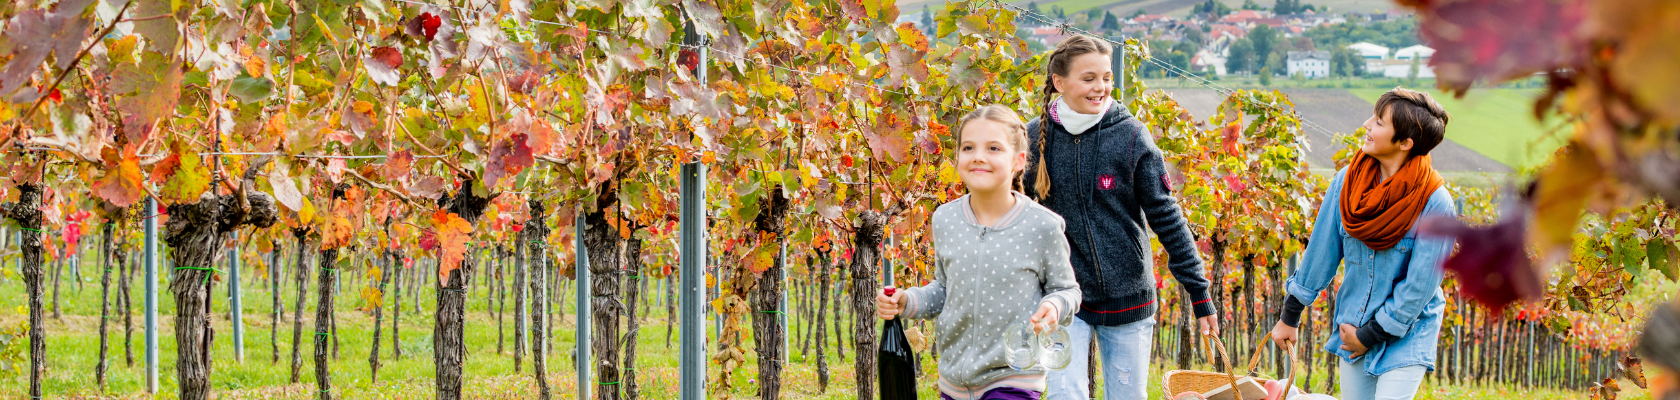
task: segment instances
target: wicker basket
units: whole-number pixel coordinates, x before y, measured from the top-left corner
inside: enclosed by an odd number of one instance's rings
[[[1173,400],[1175,395],[1189,391],[1205,393],[1226,385],[1234,386],[1238,376],[1230,372],[1230,366],[1227,362],[1227,372],[1213,372],[1189,370],[1169,370],[1162,376],[1163,396],[1166,400]],[[1230,360],[1229,355],[1218,336],[1204,336],[1203,344],[1206,349],[1210,340],[1212,344],[1211,350],[1215,350],[1226,360]],[[1285,353],[1290,364],[1288,370],[1291,375],[1299,365],[1296,355],[1291,349],[1286,349]],[[1256,351],[1248,366],[1250,371],[1255,371],[1262,353]],[[1255,377],[1255,382],[1263,386],[1272,380]],[[1269,341],[1269,335],[1265,335],[1255,347],[1258,347]],[[1237,398],[1243,400],[1265,400],[1263,399],[1244,399],[1240,393],[1236,393]],[[1293,384],[1291,377],[1282,378],[1286,383]]]
[[[1192,391],[1199,393],[1205,393],[1223,386],[1231,385],[1233,381],[1229,375],[1224,373],[1189,370],[1173,370],[1165,373],[1162,378],[1163,382],[1163,395],[1166,400],[1173,400],[1175,395],[1183,392]],[[1263,385],[1269,380],[1255,379],[1257,383]],[[1263,399],[1243,399],[1247,400],[1265,400]]]

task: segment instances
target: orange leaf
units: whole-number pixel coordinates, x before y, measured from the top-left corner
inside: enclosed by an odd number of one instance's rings
[[[354,235],[352,223],[340,213],[337,213],[326,219],[326,226],[322,233],[321,250],[327,250],[344,247],[349,245]]]
[[[472,225],[457,215],[444,209],[437,209],[432,216],[432,222],[437,232],[436,236],[441,248],[441,261],[439,271],[439,277],[444,286],[449,286],[450,273],[460,268],[466,251],[466,243],[470,238],[470,234],[473,230]]]

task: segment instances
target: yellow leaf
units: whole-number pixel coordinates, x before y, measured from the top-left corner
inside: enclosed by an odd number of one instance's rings
[[[107,41],[107,54],[110,59],[111,64],[115,64],[135,62],[134,51],[137,46],[137,36],[133,35],[128,35],[121,38]]]
[[[939,179],[941,183],[950,184],[960,183],[960,177],[954,166],[948,161],[943,162],[939,170]]]
[[[250,57],[243,64],[248,74],[253,77],[263,77],[266,72],[266,62],[264,59],[257,57]]]
[[[357,101],[353,104],[353,108],[355,112],[366,114],[371,113],[373,109],[373,104],[369,102],[365,101]]]
[[[1534,198],[1535,213],[1534,236],[1543,251],[1567,250],[1586,200],[1592,195],[1603,190],[1606,177],[1601,165],[1589,149],[1576,142],[1559,150],[1552,166],[1538,176]]]
[[[319,30],[332,42],[335,47],[339,46],[339,41],[333,33],[332,31],[320,17],[315,14],[311,14]]]
[[[316,210],[311,201],[307,198],[303,198],[303,206],[297,211],[298,215],[298,222],[301,224],[308,224],[312,222],[316,212]]]

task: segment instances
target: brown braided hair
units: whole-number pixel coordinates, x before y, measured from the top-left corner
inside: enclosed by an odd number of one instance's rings
[[[1079,56],[1091,53],[1111,56],[1113,52],[1112,46],[1107,41],[1086,35],[1073,35],[1062,40],[1048,57],[1044,85],[1039,99],[1042,109],[1042,116],[1039,123],[1038,141],[1037,145],[1039,150],[1038,160],[1036,164],[1034,189],[1040,200],[1049,198],[1050,184],[1047,165],[1045,161],[1046,141],[1048,134],[1049,117],[1053,106],[1054,95],[1058,93],[1054,83],[1055,76],[1067,78],[1071,71],[1073,60]]]

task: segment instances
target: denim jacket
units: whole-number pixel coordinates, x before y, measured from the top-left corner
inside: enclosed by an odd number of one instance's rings
[[[1341,265],[1343,280],[1337,295],[1332,333],[1343,323],[1358,327],[1374,319],[1382,330],[1399,338],[1372,346],[1365,355],[1365,373],[1379,375],[1398,368],[1417,365],[1433,370],[1445,303],[1441,282],[1443,278],[1442,264],[1455,248],[1451,238],[1417,237],[1417,223],[1396,246],[1387,250],[1375,251],[1345,231],[1339,209],[1343,181],[1346,172],[1345,168],[1335,176],[1318,211],[1312,235],[1299,266],[1288,279],[1287,292],[1309,306],[1332,281]],[[1456,216],[1453,198],[1444,185],[1432,193],[1418,220],[1437,215]],[[1323,349],[1353,363],[1351,353],[1340,348],[1343,343],[1339,335],[1332,334]]]

